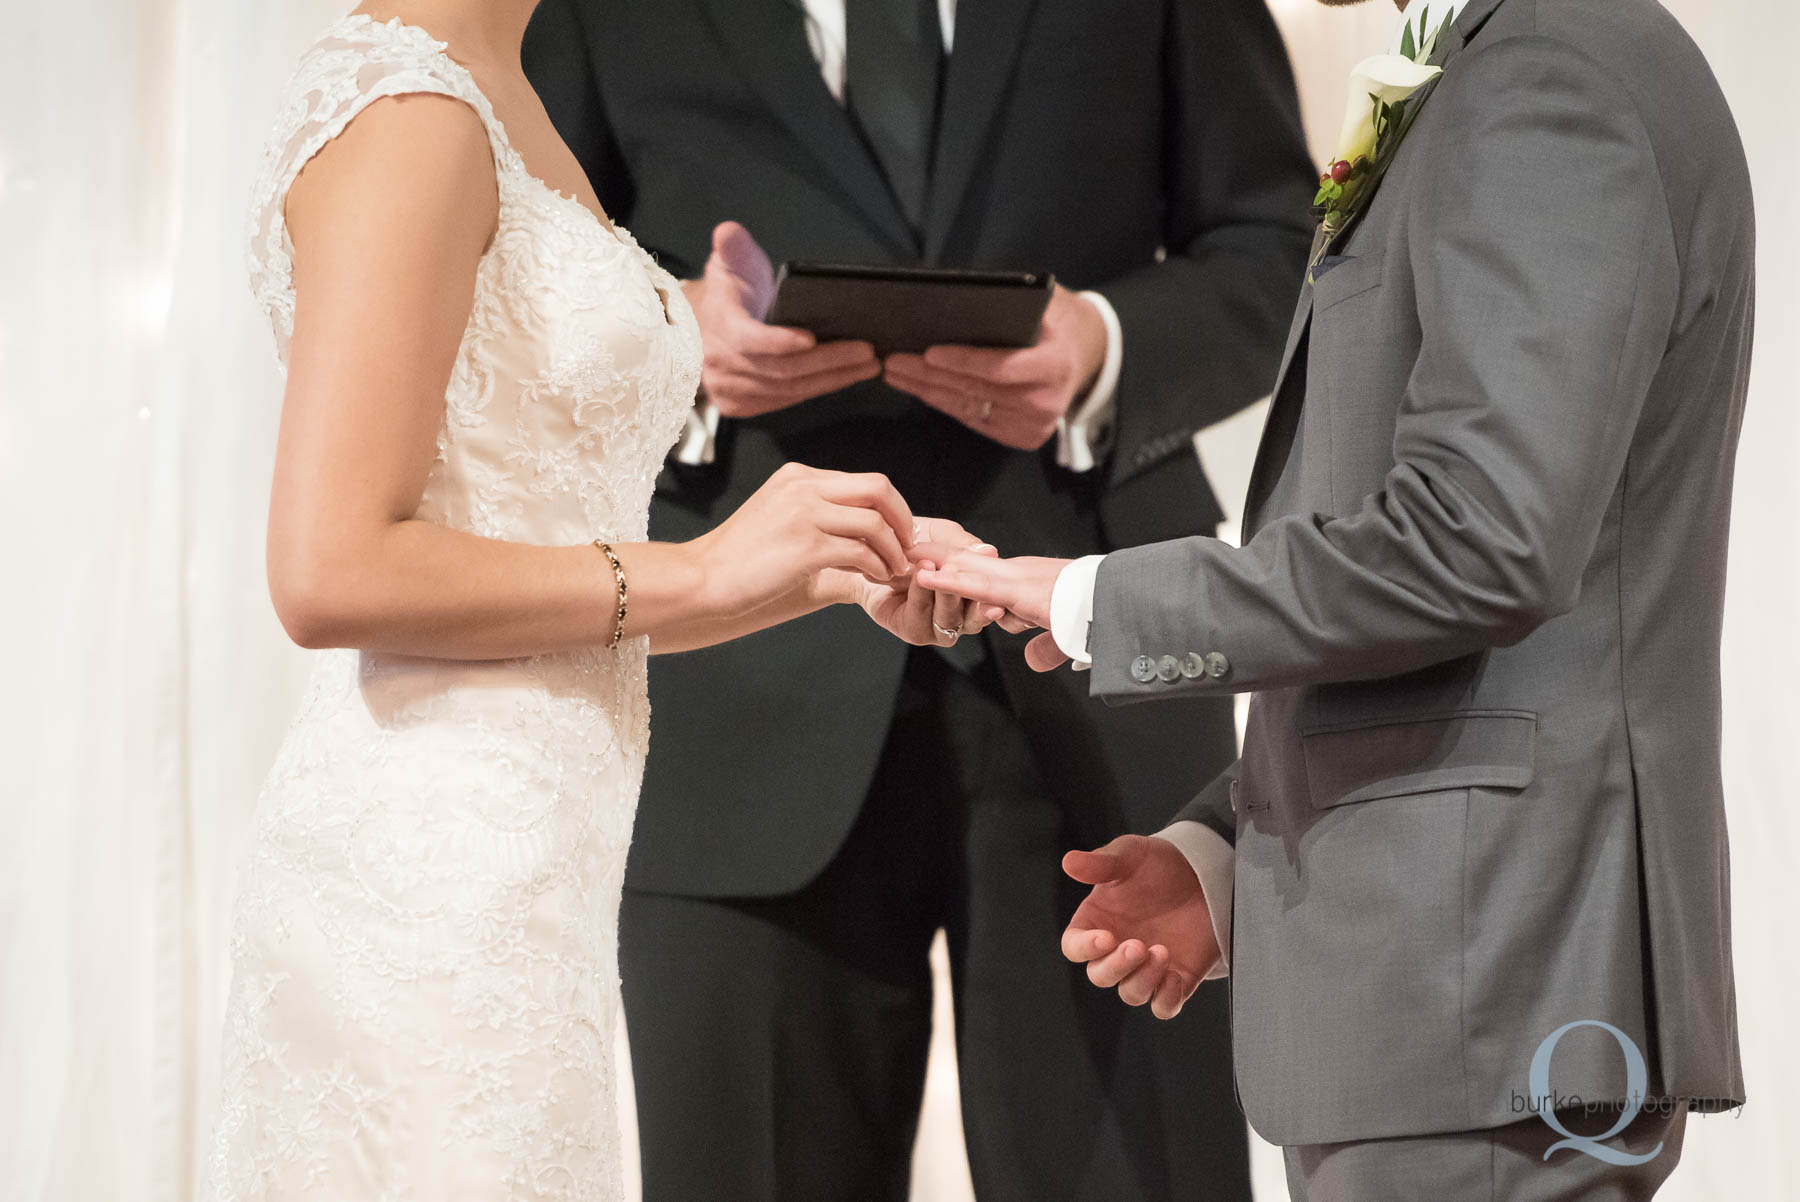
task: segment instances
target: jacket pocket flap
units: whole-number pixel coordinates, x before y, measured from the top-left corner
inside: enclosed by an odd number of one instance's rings
[[[1302,733],[1303,753],[1312,805],[1322,808],[1386,797],[1448,789],[1479,787],[1522,789],[1532,781],[1537,716],[1529,711],[1482,710],[1312,727]]]
[[[1322,312],[1341,302],[1380,286],[1383,281],[1385,256],[1379,253],[1369,255],[1329,257],[1312,270],[1314,313]]]

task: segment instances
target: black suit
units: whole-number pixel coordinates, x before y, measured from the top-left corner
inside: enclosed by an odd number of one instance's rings
[[[792,0],[545,0],[527,43],[527,69],[607,207],[678,276],[698,275],[717,221],[741,220],[773,258],[1037,268],[1110,299],[1125,335],[1110,460],[1088,476],[1057,468],[1052,451],[1013,452],[877,382],[723,428],[716,465],[666,471],[651,518],[655,538],[684,541],[716,525],[784,462],[887,473],[919,514],[951,516],[1010,554],[1071,556],[1212,530],[1221,513],[1191,451],[1191,434],[1267,393],[1302,270],[1311,184],[1288,62],[1262,0],[968,0],[958,12],[922,229],[910,228],[854,122],[826,90]],[[1119,1118],[1133,1110],[1113,1072],[1150,1042],[1139,1021],[1086,1012],[1079,977],[1056,962],[1055,936],[1074,897],[1055,884],[1055,849],[1154,827],[1233,756],[1229,707],[1204,704],[1113,714],[1086,700],[1080,678],[1027,672],[1016,640],[996,634],[948,659],[909,650],[853,611],[840,608],[715,649],[658,660],[651,677],[656,731],[630,866],[621,941],[645,1135],[647,1188],[658,1191],[658,1115],[673,1105],[689,1157],[727,1117],[663,1095],[688,1089],[671,1056],[704,1061],[695,1041],[753,1038],[722,1027],[777,1020],[717,1012],[715,978],[677,975],[672,940],[696,949],[723,906],[809,948],[842,949],[806,916],[816,906],[855,913],[858,890],[890,890],[881,873],[945,874],[907,931],[948,927],[959,956],[990,955],[969,931],[992,897],[1024,895],[1031,874],[1042,920],[1009,930],[1077,1034],[1037,1032],[1043,1057],[1086,1056]],[[1014,1122],[1071,1176],[1070,1135],[1039,1116],[973,1114],[983,1058],[1013,1053],[970,1044],[965,996],[961,1053],[972,1155],[981,1129]],[[1002,794],[1044,809],[1045,839],[1019,865],[972,833],[990,830],[982,813]],[[1172,1171],[1134,1130],[1120,1159],[1143,1197],[1167,1197]],[[796,971],[742,930],[726,935],[738,981]],[[922,830],[868,811],[935,788],[958,800]],[[1178,1142],[1236,1132],[1234,1114],[1196,1113],[1168,1097]],[[1220,1013],[1153,1038],[1184,1038],[1215,1070],[1225,1057]],[[909,1051],[890,1067],[899,1116],[917,1102]],[[922,960],[908,951],[862,975],[917,983]],[[958,748],[947,719],[997,726],[983,745]],[[1241,1177],[1241,1143],[1207,1168],[1220,1183]],[[806,1189],[778,1169],[770,1197]],[[895,916],[878,907],[854,941]],[[1224,1110],[1228,1075],[1208,1087]],[[839,1034],[830,1055],[855,1059]],[[1127,1197],[1097,1175],[1091,1188]]]

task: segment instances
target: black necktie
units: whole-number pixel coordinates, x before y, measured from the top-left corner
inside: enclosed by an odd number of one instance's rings
[[[944,62],[942,35],[938,18],[938,0],[846,0],[846,103],[874,153],[906,217],[916,234],[922,227]]]

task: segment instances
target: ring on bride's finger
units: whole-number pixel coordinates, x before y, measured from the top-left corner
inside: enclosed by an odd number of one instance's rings
[[[955,628],[947,628],[933,621],[932,626],[937,633],[953,642],[959,639],[963,631],[963,623],[959,622]]]

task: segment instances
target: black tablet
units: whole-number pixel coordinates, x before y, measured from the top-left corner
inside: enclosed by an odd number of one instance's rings
[[[896,352],[921,352],[930,346],[948,344],[998,348],[1024,347],[1035,344],[1054,281],[1049,273],[787,262],[778,271],[776,296],[766,319],[769,324],[807,329],[821,342],[851,339],[869,341],[881,357]]]

